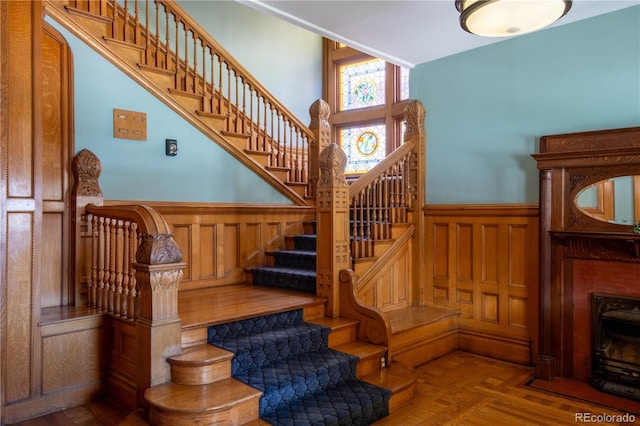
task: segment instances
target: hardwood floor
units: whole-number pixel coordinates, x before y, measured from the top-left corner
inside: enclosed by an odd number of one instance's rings
[[[578,416],[622,415],[626,413],[602,406],[533,389],[524,385],[532,376],[533,368],[500,361],[458,351],[427,363],[418,368],[418,381],[414,399],[390,416],[375,424],[379,426],[446,425],[545,425],[554,426],[580,423]],[[107,401],[98,401],[91,404],[67,410],[17,424],[21,426],[61,425],[104,426],[115,426],[127,415]],[[615,421],[613,417],[607,424],[634,424]],[[640,423],[640,413],[635,413],[635,422]]]

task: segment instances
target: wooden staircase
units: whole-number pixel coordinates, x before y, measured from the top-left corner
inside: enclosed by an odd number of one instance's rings
[[[150,388],[144,394],[149,406],[149,423],[155,425],[204,424],[254,425],[267,424],[258,419],[258,403],[261,393],[230,377],[232,353],[208,344],[194,341],[192,336],[205,334],[208,326],[217,323],[244,319],[264,313],[268,314],[301,308],[305,321],[331,328],[329,347],[336,350],[358,356],[357,378],[388,389],[394,393],[390,401],[390,413],[412,398],[416,375],[414,370],[398,362],[389,367],[383,365],[387,348],[362,342],[357,339],[358,322],[343,318],[328,318],[324,316],[323,299],[312,295],[305,295],[284,290],[257,287],[250,285],[234,285],[221,288],[213,288],[186,292],[181,301],[182,309],[189,307],[191,315],[181,316],[183,320],[183,354],[169,358],[172,382]],[[222,299],[226,308],[216,311],[209,309]],[[210,311],[210,315],[206,318],[193,313]],[[227,313],[233,310],[238,312],[235,317]],[[200,318],[194,323],[190,323],[196,316]]]
[[[308,149],[314,134],[256,81],[173,1],[142,2],[148,9],[154,3],[155,13],[162,12],[163,18],[181,27],[184,39],[174,48],[169,39],[161,40],[158,32],[144,25],[144,21],[153,21],[148,17],[144,20],[137,3],[135,15],[128,14],[118,1],[100,2],[100,8],[92,2],[49,0],[44,3],[48,14],[186,120],[297,205],[308,205],[309,153]],[[197,42],[202,50],[202,58],[197,58],[195,52],[184,54],[185,45]],[[210,65],[197,64],[204,61],[205,52],[210,56]],[[154,11],[146,10],[148,16]]]

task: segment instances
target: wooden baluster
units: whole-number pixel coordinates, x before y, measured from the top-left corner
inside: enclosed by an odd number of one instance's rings
[[[100,16],[107,16],[108,7],[107,6],[108,0],[100,0],[99,5],[99,12]]]
[[[116,282],[116,268],[117,246],[117,238],[116,234],[117,224],[117,219],[109,219],[109,267],[108,292],[107,307],[109,313],[113,313],[115,304]]]
[[[121,316],[126,318],[129,316],[128,307],[129,295],[130,291],[129,287],[130,283],[130,265],[129,258],[130,252],[131,226],[131,222],[127,221],[123,223],[122,230],[122,257],[121,255],[122,263],[121,267],[122,275],[122,281],[121,285],[122,291],[122,296],[120,302],[119,312]]]
[[[123,220],[119,220],[116,227],[116,251],[115,274],[116,274],[115,281],[115,289],[114,312],[117,315],[122,315],[122,307],[124,290],[123,287],[124,278],[123,269],[124,263],[123,259],[125,242],[124,237],[124,228],[125,224]]]
[[[129,228],[131,228],[129,241],[128,260],[129,287],[128,304],[128,318],[133,319],[136,317],[136,302],[138,295],[134,266],[136,250],[139,245],[140,237],[137,231],[137,223],[131,223]]]
[[[207,94],[206,86],[207,81],[206,72],[206,47],[203,40],[201,39],[202,62],[202,66],[201,85],[201,92],[203,96],[203,103],[205,98]],[[204,110],[204,105],[200,107]]]
[[[98,262],[98,282],[96,290],[96,307],[101,310],[104,310],[103,303],[103,299],[105,283],[104,281],[105,277],[105,261],[106,257],[105,254],[106,244],[105,240],[104,217],[100,216],[98,223],[98,254],[97,258]]]
[[[234,75],[235,94],[234,101],[234,105],[236,114],[236,118],[234,124],[234,131],[235,133],[239,133],[239,129],[238,124],[241,112],[240,108],[239,93],[239,89],[238,85],[239,83],[239,79],[237,74],[235,70],[234,69],[233,77]]]
[[[217,92],[218,98],[218,114],[222,114],[222,107],[223,79],[223,63],[222,58],[219,55],[218,58],[219,69],[218,76],[219,80],[218,85],[218,94]],[[228,124],[228,119],[227,122]]]
[[[380,180],[379,178],[373,182],[371,190],[371,198],[372,204],[370,208],[372,216],[372,237],[375,239],[379,239],[382,237],[381,228],[382,224],[380,220],[379,211],[379,196],[378,192],[379,188]]]
[[[134,17],[134,38],[133,42],[137,45],[138,45],[140,37],[140,28],[139,7],[139,0],[135,0]]]
[[[184,34],[183,39],[184,37],[184,60],[183,58],[184,64],[184,77],[182,81],[182,86],[181,90],[188,91],[188,82],[189,66],[190,68],[189,61],[189,55],[188,48],[189,44],[188,42],[190,29],[188,28],[187,23],[183,22]]]
[[[231,69],[229,68],[229,64],[225,62],[225,66],[227,71],[227,95],[228,111],[227,130],[231,132],[231,125],[230,120],[234,120],[237,118],[232,117],[231,104],[232,106],[231,99]]]
[[[257,142],[258,132],[254,132],[253,121],[255,120],[254,113],[254,104],[253,97],[254,89],[250,86],[249,85],[250,89],[249,114],[250,115],[249,119],[251,140],[253,141],[254,149],[258,150]],[[255,133],[255,137],[256,139],[254,141],[254,133]],[[257,98],[257,89],[256,92],[256,100]]]
[[[267,132],[267,103],[264,97],[261,97],[263,105],[263,129],[261,133],[262,141],[262,151],[267,151],[267,142],[266,138]],[[258,127],[260,131],[260,111],[258,114]],[[270,156],[269,161],[271,166],[273,166],[273,160]]]
[[[122,37],[121,41],[128,42],[129,40],[129,35],[130,31],[129,24],[129,11],[128,0],[124,0],[123,17],[123,26]]]
[[[90,307],[97,307],[97,301],[98,273],[99,275],[98,268],[99,242],[99,219],[92,215],[87,219],[90,220],[91,232],[91,278],[89,284],[88,295]]]
[[[118,5],[116,1],[112,1],[112,11],[111,24],[112,38],[116,39],[117,35],[117,29],[118,9]]]
[[[179,21],[174,16],[175,28],[175,50],[174,54],[175,68],[175,74],[174,89],[179,89],[180,85],[179,83],[180,79],[180,70],[179,49],[180,44],[179,39]]]
[[[372,204],[373,202],[372,197],[373,189],[371,183],[367,189],[365,194],[366,198],[366,240],[366,249],[367,257],[373,257],[372,228],[374,224],[372,220]]]
[[[215,67],[215,63],[214,61],[215,57],[214,52],[212,47],[209,47],[210,55],[210,68],[211,72],[210,83],[210,94],[211,98],[210,99],[209,112],[214,113],[215,97],[215,83],[214,79],[215,71],[214,73]]]
[[[197,38],[195,33],[192,29],[191,35],[192,33],[193,39],[193,70],[192,89],[192,93],[196,94],[198,93],[197,89],[198,85],[197,80],[198,76],[197,45]]]

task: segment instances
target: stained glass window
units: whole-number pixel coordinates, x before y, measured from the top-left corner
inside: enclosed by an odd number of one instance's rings
[[[349,110],[378,105],[383,105],[385,102],[385,62],[379,59],[373,59],[340,66],[339,74],[340,78],[340,110]]]
[[[409,99],[409,69],[401,67],[400,70],[400,91],[399,100],[404,100]]]
[[[340,138],[342,149],[344,150],[348,160],[347,166],[345,170],[346,175],[360,174],[365,173],[386,157],[385,140],[385,124],[359,127],[354,127],[344,128],[340,130]]]

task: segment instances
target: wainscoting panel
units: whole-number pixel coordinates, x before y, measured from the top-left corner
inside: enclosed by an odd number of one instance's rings
[[[522,363],[530,363],[535,346],[531,343],[537,339],[537,321],[534,317],[537,306],[538,276],[538,205],[474,205],[428,206],[424,209],[426,228],[426,237],[427,304],[461,310],[459,339],[460,349]]]
[[[245,282],[245,268],[264,264],[266,252],[285,247],[285,236],[304,233],[303,223],[315,220],[315,208],[294,206],[165,202],[143,202],[158,211],[169,224],[174,234],[174,239],[183,251],[183,260],[186,264],[183,280],[180,285],[180,291]],[[119,203],[115,201],[107,203]]]

